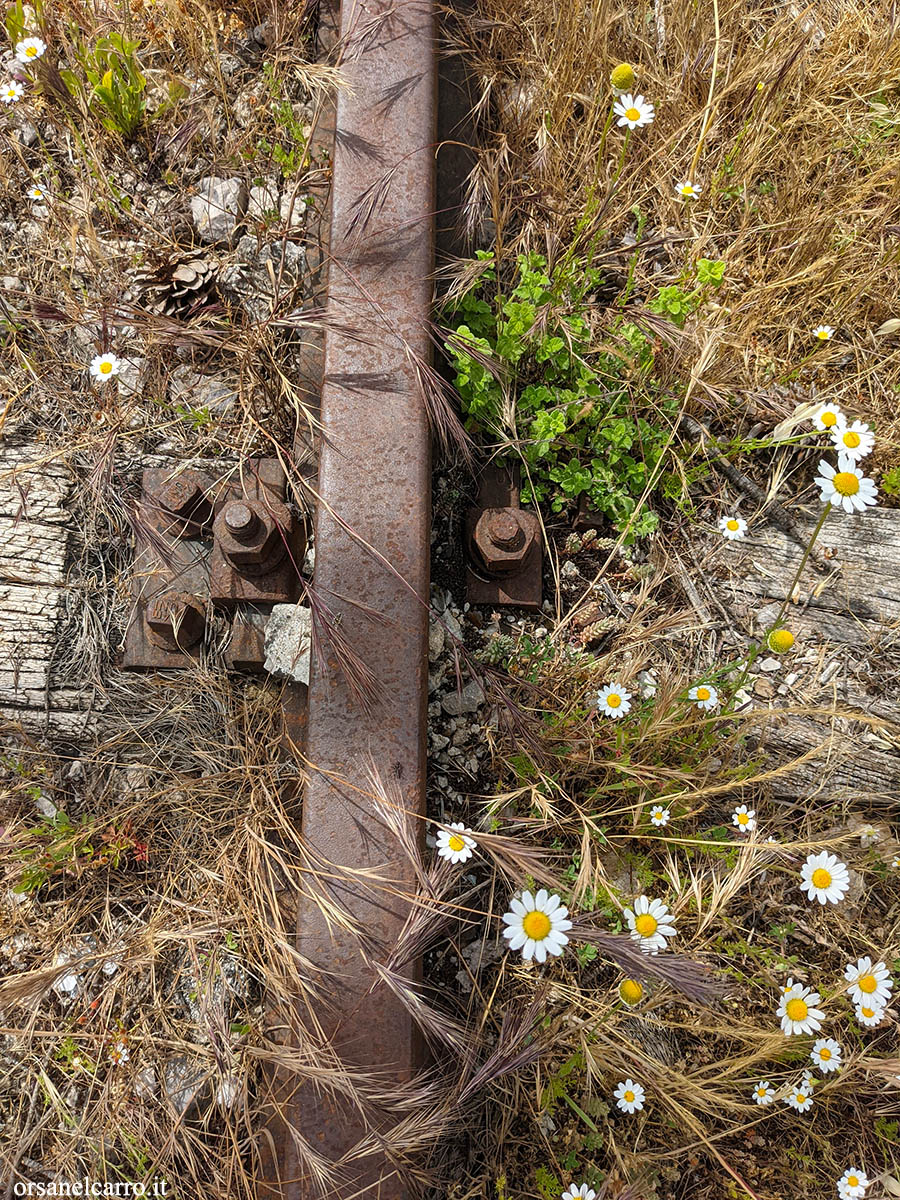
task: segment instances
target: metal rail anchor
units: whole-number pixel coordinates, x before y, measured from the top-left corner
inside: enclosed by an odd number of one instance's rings
[[[367,710],[355,699],[326,630],[319,630],[323,653],[312,667],[305,757],[311,773],[303,803],[302,830],[313,860],[335,865],[319,873],[318,883],[387,953],[403,928],[416,882],[410,865],[377,816],[365,764],[395,785],[414,836],[420,836],[425,790],[428,576],[430,497],[430,438],[414,360],[430,360],[429,318],[433,261],[435,85],[432,0],[343,0],[340,43],[349,50],[340,66],[349,86],[338,94],[334,159],[328,309],[335,319],[326,328],[322,421],[325,431],[320,459],[314,588],[341,623],[341,635],[377,678],[378,693]],[[407,1192],[382,1138],[389,1142],[389,1118],[359,1110],[287,1071],[273,1097],[271,1135],[280,1146],[280,1163],[258,1195],[293,1200],[403,1200]],[[387,1086],[411,1080],[419,1064],[419,1036],[408,1010],[383,985],[373,988],[373,974],[353,936],[329,922],[308,893],[299,902],[296,946],[303,959],[321,968],[329,1002],[298,1015],[306,1025],[323,1029],[331,1048],[354,1071],[375,1074]],[[323,1190],[299,1152],[292,1130],[334,1169]],[[360,221],[361,208],[381,172],[392,181],[378,210]],[[364,869],[385,885],[354,886],[341,868]],[[355,326],[370,334],[363,343],[346,332]],[[373,145],[379,158],[359,154],[359,145]],[[391,378],[390,390],[366,381]],[[374,623],[364,615],[373,609],[385,620]],[[405,969],[414,980],[420,966]]]

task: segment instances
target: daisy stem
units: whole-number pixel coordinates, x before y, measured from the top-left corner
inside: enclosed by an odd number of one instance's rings
[[[614,117],[614,102],[610,106],[605,125],[601,136],[601,140],[597,157],[598,165],[597,175],[599,179],[599,167],[603,154],[608,133],[611,127]]]
[[[732,696],[741,690],[756,659],[764,646],[767,646],[769,635],[780,626],[816,541],[832,509],[831,502],[824,504],[822,513],[813,531],[797,569],[774,621],[767,627],[758,642],[751,649]]]
[[[631,132],[631,129],[627,129],[625,135],[621,152],[616,170],[610,185],[610,193],[614,189],[624,166],[628,146]]]

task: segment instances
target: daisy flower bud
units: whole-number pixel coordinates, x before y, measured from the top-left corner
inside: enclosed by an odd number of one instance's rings
[[[624,1112],[631,1114],[644,1108],[645,1092],[641,1085],[629,1078],[618,1084],[614,1092],[618,1108]]]
[[[795,642],[794,634],[789,630],[785,628],[779,628],[771,631],[767,637],[767,648],[774,653],[783,654],[791,650]]]
[[[875,436],[868,425],[858,420],[848,426],[842,423],[838,424],[831,432],[832,440],[840,454],[855,462],[871,453],[874,446]]]
[[[646,101],[642,95],[634,97],[629,93],[625,93],[614,103],[614,113],[618,118],[617,123],[618,127],[627,126],[631,130],[648,125],[653,121],[655,116],[654,107]]]
[[[28,65],[43,55],[47,48],[45,43],[38,37],[29,37],[18,42],[15,47],[15,56],[18,61],[24,65]]]
[[[813,482],[819,487],[821,501],[841,508],[848,513],[864,511],[867,506],[877,505],[878,490],[873,480],[864,476],[853,460],[845,455],[839,454],[837,469],[825,460],[819,462],[819,474]]]
[[[610,75],[610,82],[616,96],[631,92],[635,82],[635,75],[633,67],[628,63],[623,62],[618,64],[612,71]]]
[[[644,991],[643,986],[638,980],[632,979],[625,979],[619,985],[618,992],[620,999],[629,1007],[634,1007],[638,1005],[643,997]]]

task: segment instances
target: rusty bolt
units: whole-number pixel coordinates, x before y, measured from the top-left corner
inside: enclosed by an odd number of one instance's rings
[[[522,569],[538,541],[538,530],[534,516],[518,508],[486,508],[479,516],[473,531],[474,550],[488,572],[495,575],[514,574]]]
[[[188,592],[170,591],[155,597],[149,602],[146,613],[146,620],[151,641],[162,648],[188,650],[194,646],[202,639],[206,626],[206,613],[204,603]]]
[[[181,532],[181,536],[195,534],[212,519],[212,505],[207,494],[208,481],[201,472],[189,469],[174,478],[163,483],[158,490],[156,498],[161,507],[185,523],[185,529]]]
[[[227,504],[224,510],[224,523],[230,533],[239,540],[249,540],[256,534],[260,523],[257,515],[247,502],[234,501]]]
[[[235,569],[246,575],[264,574],[279,564],[286,553],[285,537],[290,525],[290,515],[287,507],[279,502],[272,501],[265,504],[257,500],[229,501],[216,517],[213,528],[215,538],[225,557]]]

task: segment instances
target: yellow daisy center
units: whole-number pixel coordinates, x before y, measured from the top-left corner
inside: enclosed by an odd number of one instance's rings
[[[796,1101],[800,1104],[805,1103],[806,1099],[806,1095],[803,1093],[798,1093],[796,1096]]]
[[[859,479],[855,473],[847,471],[835,473],[832,481],[835,491],[842,496],[851,496],[857,494],[860,486]]]
[[[701,701],[706,701],[710,699],[711,694],[709,689],[705,687],[698,687],[696,693],[696,698]]]
[[[36,56],[37,52],[36,47],[32,46],[26,47],[26,57],[32,58]]]
[[[739,528],[739,524],[737,520],[732,518],[727,521],[727,529],[730,531],[737,531]]]
[[[821,422],[824,427],[829,428],[837,424],[837,415],[831,411],[827,411],[821,414]]]
[[[861,440],[859,433],[852,431],[846,431],[842,439],[845,445],[851,448],[859,447]]]
[[[764,1098],[767,1094],[767,1089],[763,1087],[759,1087],[757,1090],[757,1095]]]
[[[99,366],[99,370],[101,374],[109,374],[112,369],[112,364],[108,361],[103,361]]]
[[[826,1047],[820,1048],[819,1054],[820,1060],[825,1061],[830,1061],[832,1057],[832,1052]]]
[[[847,1184],[851,1187],[855,1187],[859,1186],[859,1182],[858,1177],[854,1175],[850,1175],[847,1179]]]
[[[868,974],[859,978],[857,982],[860,990],[868,994],[876,992],[878,984],[876,979],[873,974]]]
[[[656,918],[649,913],[644,913],[637,916],[635,922],[635,930],[643,937],[650,937],[656,932],[658,925]]]
[[[633,1103],[635,1099],[635,1093],[629,1089],[624,1092],[624,1100],[628,1103]]]
[[[612,85],[617,88],[624,91],[630,90],[634,82],[635,77],[633,69],[629,63],[621,63],[616,66],[611,73],[610,78]]]
[[[694,190],[691,184],[684,184],[681,190],[684,195],[692,195]]]
[[[535,941],[542,941],[551,930],[551,920],[545,913],[538,910],[533,910],[525,915],[522,922],[523,930],[529,938]]]
[[[808,1006],[803,999],[796,997],[788,1001],[786,1008],[786,1015],[793,1021],[801,1021],[805,1020],[808,1014]]]
[[[617,708],[621,705],[621,695],[614,693],[612,693],[607,696],[606,703],[608,707]]]
[[[870,1020],[875,1014],[875,1010],[861,1005],[860,1010],[862,1016]]]
[[[811,877],[811,881],[816,888],[823,889],[828,888],[832,882],[832,875],[825,869],[820,867],[814,870]]]
[[[643,988],[639,981],[632,979],[624,979],[620,985],[619,989],[619,993],[621,997],[626,1003],[635,1004],[641,1000],[643,993]]]
[[[641,115],[640,110],[633,106],[626,110],[625,115],[629,121],[638,121]]]
[[[737,813],[738,824],[745,825],[749,823],[749,818],[748,814],[744,813]]]
[[[465,847],[465,843],[462,837],[457,834],[452,834],[448,840],[448,845],[449,849],[455,852],[462,851]]]

